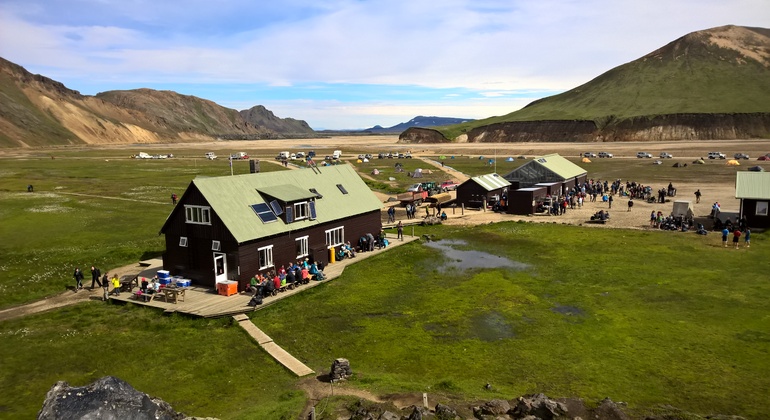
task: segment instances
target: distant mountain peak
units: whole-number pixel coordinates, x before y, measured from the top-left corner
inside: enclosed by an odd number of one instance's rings
[[[474,120],[473,119],[449,117],[427,116],[417,116],[406,122],[404,122],[390,127],[384,128],[379,125],[366,129],[365,131],[376,133],[399,133],[411,127],[419,127],[423,128],[428,127],[437,127],[458,124]]]

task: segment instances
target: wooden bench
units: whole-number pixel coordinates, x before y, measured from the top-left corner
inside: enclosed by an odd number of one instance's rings
[[[184,302],[187,288],[183,287],[164,287],[157,293],[163,295],[165,302],[169,302],[170,297],[174,304],[175,304],[180,300]]]

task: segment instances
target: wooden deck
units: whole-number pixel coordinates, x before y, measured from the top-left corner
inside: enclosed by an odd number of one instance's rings
[[[279,293],[275,296],[265,297],[262,305],[255,307],[247,306],[252,296],[248,294],[242,293],[236,295],[224,296],[217,294],[215,288],[202,287],[193,285],[187,290],[184,302],[172,303],[156,298],[148,302],[135,299],[133,293],[123,292],[118,296],[110,295],[111,300],[163,309],[165,313],[179,313],[198,317],[211,318],[238,315],[261,309],[293,295],[336,279],[343,271],[346,266],[386,251],[391,248],[419,239],[415,237],[408,236],[405,231],[404,241],[395,240],[395,235],[387,235],[390,244],[387,248],[370,252],[357,253],[357,257],[346,259],[329,265],[323,270],[327,280],[321,281],[312,281],[306,285],[302,285],[294,289]],[[140,275],[150,278],[159,267],[150,264]]]

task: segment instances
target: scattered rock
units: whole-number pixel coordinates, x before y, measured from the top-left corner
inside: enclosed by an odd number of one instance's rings
[[[516,419],[526,418],[528,416],[534,416],[539,419],[546,420],[554,419],[567,414],[567,407],[563,404],[554,400],[549,399],[545,394],[535,394],[533,395],[527,395],[519,398],[515,407],[509,411],[509,414]]]
[[[338,358],[333,362],[331,367],[331,371],[329,375],[331,381],[335,381],[344,380],[348,378],[352,375],[352,371],[348,360],[344,358]]]
[[[400,420],[401,416],[394,413],[390,411],[385,411],[380,415],[378,420]]]
[[[438,420],[455,420],[458,416],[456,411],[450,407],[442,404],[438,403],[435,408],[435,415]]]
[[[407,420],[421,420],[425,419],[434,418],[434,415],[427,409],[423,407],[417,406],[413,406],[411,413],[407,418]]]
[[[631,420],[618,406],[618,405],[609,398],[605,398],[594,411],[595,416],[604,420]]]
[[[499,415],[508,413],[509,410],[511,410],[511,407],[507,400],[496,399],[488,402],[481,406],[481,413],[485,415]]]
[[[67,382],[59,381],[49,390],[37,418],[41,420],[50,420],[70,418],[86,419],[90,418],[96,419],[163,420],[178,420],[189,419],[182,413],[178,413],[166,402],[160,399],[151,397],[133,388],[130,384],[116,377],[106,376],[89,385],[81,387],[71,387]]]

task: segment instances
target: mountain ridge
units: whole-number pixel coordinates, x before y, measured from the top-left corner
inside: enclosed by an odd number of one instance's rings
[[[770,29],[728,25],[687,34],[637,59],[609,70],[586,83],[560,94],[536,100],[519,110],[505,115],[438,129],[431,136],[426,133],[414,134],[418,129],[410,129],[400,135],[401,141],[410,143],[413,138],[475,142],[504,141],[586,141],[680,140],[698,138],[706,139],[759,138],[770,138],[770,126],[767,121],[770,110]],[[563,131],[564,124],[555,121],[582,121],[579,131]],[[702,114],[741,117],[716,117],[724,126],[703,123]],[[586,124],[593,124],[594,128],[586,133]]]
[[[262,106],[260,111],[269,118],[262,120],[247,120],[236,110],[220,106],[212,101],[167,90],[163,91],[144,88],[101,92],[92,96],[68,88],[62,83],[41,75],[32,74],[21,66],[0,57],[0,147],[30,147],[55,145],[100,144],[164,143],[234,139],[280,138],[297,135],[312,136],[314,132],[305,121],[279,118]]]

